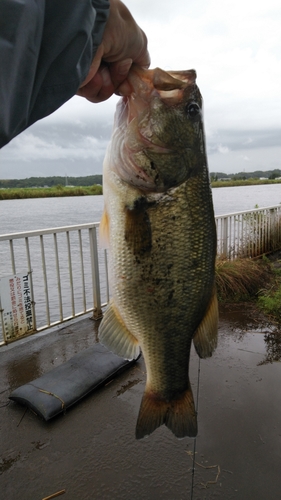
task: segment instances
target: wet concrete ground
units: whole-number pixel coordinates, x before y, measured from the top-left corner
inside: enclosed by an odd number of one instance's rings
[[[61,490],[66,490],[60,498],[67,500],[159,500],[220,499],[259,500],[281,499],[281,362],[271,360],[280,358],[280,345],[277,338],[261,330],[255,321],[249,326],[246,309],[243,315],[229,311],[221,314],[218,347],[212,358],[200,362],[198,421],[199,433],[195,443],[192,439],[177,440],[166,427],[162,426],[146,440],[136,441],[133,434],[145,381],[145,367],[142,359],[134,366],[103,388],[93,393],[63,414],[46,423],[29,410],[7,399],[13,389],[36,378],[71,358],[74,354],[92,345],[96,340],[97,323],[87,318],[59,330],[0,348],[0,497],[6,500],[40,500]],[[190,373],[194,394],[196,398],[199,363],[196,353],[192,352]],[[196,444],[196,462],[192,497],[192,457]]]

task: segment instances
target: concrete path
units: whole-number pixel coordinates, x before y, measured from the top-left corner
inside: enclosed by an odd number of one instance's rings
[[[92,394],[60,416],[47,423],[20,405],[8,401],[8,397],[13,389],[36,378],[71,358],[74,354],[92,345],[96,340],[97,324],[88,318],[46,335],[37,336],[0,349],[0,497],[6,500],[40,500],[61,490],[66,490],[59,498],[67,500],[174,500],[204,499],[281,500],[281,361],[265,362],[279,351],[281,346],[258,328],[249,327],[245,310],[244,318],[231,313],[221,315],[218,348],[211,359],[199,361],[193,351],[190,374],[195,398],[197,394],[197,381],[199,375],[199,403],[198,412],[199,432],[196,441],[189,439],[177,440],[166,427],[161,427],[146,440],[135,441],[134,431],[145,380],[145,369],[143,359],[105,387]],[[192,484],[192,461],[194,446],[196,461],[194,479]]]

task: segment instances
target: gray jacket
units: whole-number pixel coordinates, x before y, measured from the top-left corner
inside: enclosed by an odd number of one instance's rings
[[[101,41],[109,10],[109,0],[0,0],[0,148],[33,123],[53,112],[74,95],[82,82],[87,76],[92,59]]]

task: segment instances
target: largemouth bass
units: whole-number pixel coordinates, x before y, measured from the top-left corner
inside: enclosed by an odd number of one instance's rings
[[[196,82],[195,70],[165,72],[160,69],[148,70],[133,67],[129,76],[131,94],[121,99],[117,106],[113,135],[104,160],[103,185],[105,206],[99,235],[103,244],[109,246],[109,266],[112,297],[99,329],[100,342],[116,354],[129,359],[136,358],[141,350],[144,357],[147,373],[146,388],[142,399],[136,429],[136,438],[144,438],[164,423],[179,438],[187,436],[194,437],[197,433],[197,417],[189,377],[189,362],[192,339],[199,357],[210,357],[217,344],[217,325],[218,317],[214,273],[216,250],[216,233],[206,156],[202,115],[202,99]]]

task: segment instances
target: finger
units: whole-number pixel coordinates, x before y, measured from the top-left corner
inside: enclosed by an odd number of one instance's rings
[[[119,86],[127,77],[133,61],[132,59],[125,59],[125,60],[112,63],[108,65],[108,67],[110,74],[111,80],[114,86],[115,90],[119,87]]]
[[[114,92],[115,88],[112,82],[109,70],[106,66],[101,66],[101,67],[91,80],[85,85],[78,90],[77,94],[85,98],[94,103],[98,103],[103,101],[109,98]]]
[[[132,94],[132,88],[128,82],[128,80],[124,80],[118,88],[116,89],[115,94],[118,96],[128,96]]]

